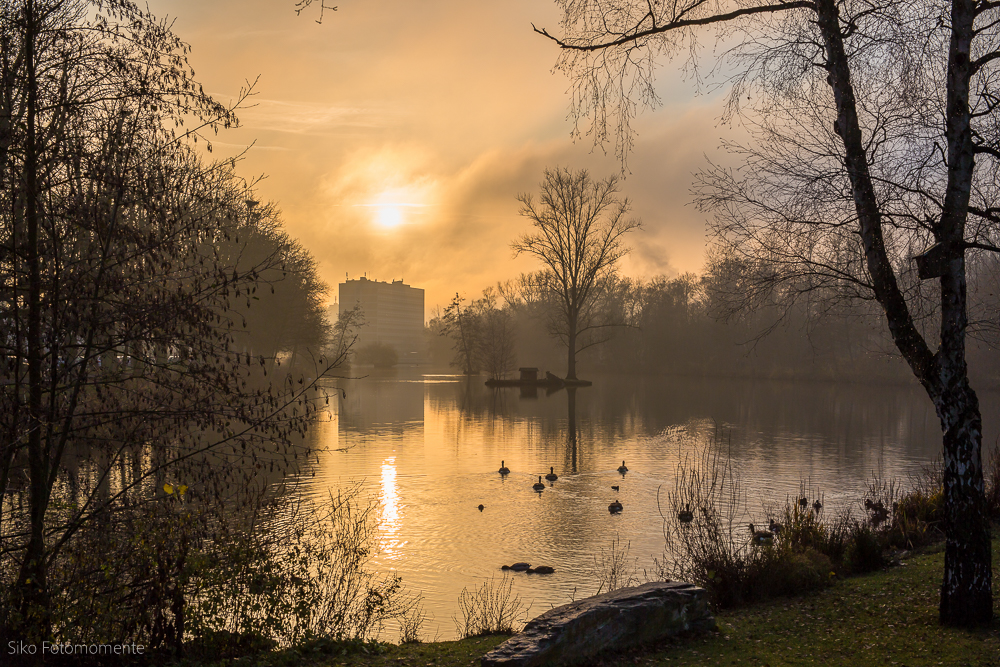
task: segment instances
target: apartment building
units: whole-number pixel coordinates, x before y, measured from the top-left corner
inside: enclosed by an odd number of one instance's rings
[[[362,306],[364,325],[360,328],[354,350],[373,343],[382,343],[392,346],[398,352],[400,363],[416,363],[424,360],[424,290],[407,285],[401,281],[383,282],[362,277],[339,284],[339,313],[358,305]]]

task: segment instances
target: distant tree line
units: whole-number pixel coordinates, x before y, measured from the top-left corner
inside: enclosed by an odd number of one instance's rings
[[[909,382],[910,373],[886,333],[881,312],[875,302],[845,303],[819,291],[789,303],[778,294],[758,303],[748,303],[744,287],[749,267],[711,257],[704,272],[641,280],[613,274],[600,288],[593,317],[599,321],[616,324],[603,329],[590,341],[602,342],[581,354],[584,373],[591,371],[698,376]],[[562,373],[566,350],[553,331],[559,309],[537,288],[538,276],[526,274],[487,290],[492,299],[478,299],[460,307],[465,329],[459,328],[459,306],[466,302],[456,297],[449,309],[429,323],[429,344],[435,363],[453,362],[458,369],[494,374],[486,360],[491,346],[479,323],[487,301],[507,323],[506,338],[512,346],[508,373],[518,363]],[[970,371],[975,381],[992,387],[1000,383],[1000,361],[996,352],[1000,334],[1000,262],[987,255],[974,264],[970,271],[970,301],[973,305],[969,347]],[[923,325],[934,326],[933,309],[929,308]]]
[[[521,193],[521,214],[531,222],[531,230],[511,243],[516,253],[534,255],[543,268],[484,290],[481,298],[468,300],[459,295],[430,324],[432,339],[443,335],[452,345],[431,344],[432,355],[439,362],[447,359],[466,374],[484,372],[492,378],[507,378],[518,363],[556,371],[575,380],[578,354],[591,370],[690,375],[872,380],[903,380],[909,376],[883,323],[884,316],[874,300],[843,293],[843,287],[833,282],[804,286],[786,280],[784,264],[717,243],[710,249],[704,273],[641,280],[622,277],[616,264],[629,250],[624,237],[642,223],[627,217],[629,201],[620,196],[617,177],[596,181],[584,170],[545,169],[539,199]],[[990,343],[997,339],[997,261],[988,254],[970,265],[972,312],[970,332],[979,340],[969,348],[977,378],[994,379],[996,363],[989,356]],[[913,299],[912,314],[918,327],[933,328],[940,317],[912,267],[899,273]]]

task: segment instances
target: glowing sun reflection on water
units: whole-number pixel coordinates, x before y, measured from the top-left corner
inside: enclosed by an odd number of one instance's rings
[[[390,559],[396,558],[399,545],[397,534],[399,527],[399,512],[398,495],[396,479],[397,474],[395,462],[395,457],[387,457],[381,465],[381,487],[380,498],[382,509],[383,554]]]

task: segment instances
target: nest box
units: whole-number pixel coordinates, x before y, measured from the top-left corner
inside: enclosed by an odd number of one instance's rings
[[[950,262],[958,256],[954,246],[946,243],[936,243],[912,258],[916,262],[919,279],[924,280],[944,276]]]

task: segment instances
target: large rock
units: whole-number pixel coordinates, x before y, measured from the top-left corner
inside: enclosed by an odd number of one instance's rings
[[[659,641],[682,632],[711,630],[715,628],[715,620],[709,610],[704,589],[685,583],[654,582],[581,600],[552,609],[529,622],[521,633],[514,636],[483,657],[481,663],[483,667],[528,667],[536,665],[567,665],[586,661],[603,651],[620,649]]]

